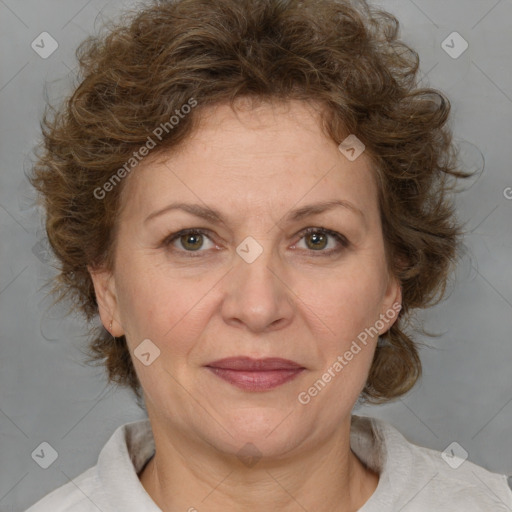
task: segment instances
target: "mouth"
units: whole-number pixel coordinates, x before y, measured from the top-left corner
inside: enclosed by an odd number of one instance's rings
[[[233,357],[216,361],[209,364],[205,367],[218,377],[237,387],[246,391],[261,392],[273,389],[297,377],[305,368],[294,362],[286,359],[276,358],[253,359],[248,357]]]

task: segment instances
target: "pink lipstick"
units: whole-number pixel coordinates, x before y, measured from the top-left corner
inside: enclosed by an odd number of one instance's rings
[[[272,358],[254,359],[247,357],[232,357],[209,363],[206,367],[216,375],[224,380],[237,387],[246,391],[251,391],[258,392],[271,390],[297,377],[305,368],[292,361],[280,358]]]

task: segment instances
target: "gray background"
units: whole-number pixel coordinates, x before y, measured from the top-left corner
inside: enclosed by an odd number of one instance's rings
[[[356,413],[383,418],[396,426],[412,442],[442,451],[455,440],[469,453],[469,460],[496,472],[512,474],[512,342],[512,274],[510,267],[512,252],[512,148],[512,0],[383,0],[378,4],[394,13],[401,22],[403,39],[417,49],[421,57],[423,84],[440,88],[452,99],[454,132],[466,167],[485,170],[457,196],[458,213],[468,229],[464,256],[449,287],[449,296],[442,304],[417,316],[442,336],[426,340],[432,348],[421,350],[425,375],[411,393],[389,405],[356,408]],[[0,216],[1,237],[0,250],[0,511],[20,511],[96,463],[99,451],[118,425],[144,417],[129,391],[108,387],[102,368],[85,366],[80,348],[86,342],[84,326],[78,318],[66,317],[63,307],[51,308],[47,282],[54,272],[41,235],[42,223],[24,174],[33,160],[32,150],[39,137],[39,122],[45,103],[45,85],[51,102],[61,99],[73,83],[76,45],[103,22],[135,2],[95,0],[0,0],[1,73],[0,78],[1,131]],[[53,54],[44,60],[30,46],[42,31],[50,33],[60,46]],[[45,440],[58,452],[58,459],[46,470],[38,466],[30,455]],[[455,60],[440,45],[455,30],[469,43],[469,48]]]

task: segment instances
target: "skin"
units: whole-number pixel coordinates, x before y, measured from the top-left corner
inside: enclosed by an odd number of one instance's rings
[[[337,144],[322,132],[318,105],[297,101],[272,105],[239,103],[235,113],[228,105],[207,108],[195,133],[179,148],[152,160],[150,156],[125,180],[113,270],[91,270],[102,320],[115,336],[125,335],[143,391],[157,452],[140,476],[143,487],[163,511],[194,510],[223,511],[230,510],[257,511],[357,511],[377,488],[378,475],[366,468],[349,448],[351,410],[366,383],[377,340],[376,336],[305,406],[297,400],[299,393],[308,390],[366,328],[371,326],[401,298],[400,285],[388,271],[377,199],[377,188],[369,157],[364,153],[351,163],[338,149]],[[204,365],[224,357],[239,356],[289,358],[306,368],[297,378],[269,391],[251,392],[238,389],[210,372]],[[205,205],[222,211],[226,224],[209,221],[179,210],[170,210],[145,222],[146,217],[176,201]],[[284,218],[292,210],[321,201],[340,200],[351,202],[363,215],[340,206],[293,222]],[[248,235],[254,238],[264,251],[253,263],[246,263],[235,250]],[[160,350],[160,355],[147,367],[132,353],[143,339],[150,339]],[[344,248],[333,236],[315,243],[314,235],[300,235],[307,227],[326,228],[344,235],[350,244]],[[209,232],[198,241],[185,236],[165,246],[166,237],[184,228],[203,228]],[[236,454],[250,442],[262,457],[250,467]],[[390,329],[394,316],[379,333]],[[340,251],[330,256],[325,254],[336,247]]]

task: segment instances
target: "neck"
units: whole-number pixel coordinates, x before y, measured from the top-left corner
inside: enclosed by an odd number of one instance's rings
[[[379,479],[378,474],[363,465],[349,448],[350,421],[347,428],[340,429],[339,435],[320,446],[289,458],[276,460],[262,458],[252,467],[244,466],[237,457],[208,457],[208,449],[203,450],[178,442],[179,449],[165,437],[158,443],[155,438],[156,453],[139,476],[143,487],[163,512],[172,512],[180,510],[219,512],[233,509],[233,504],[237,504],[237,510],[248,512],[279,509],[283,512],[290,512],[302,509],[320,512],[354,512],[360,509],[375,491]]]

